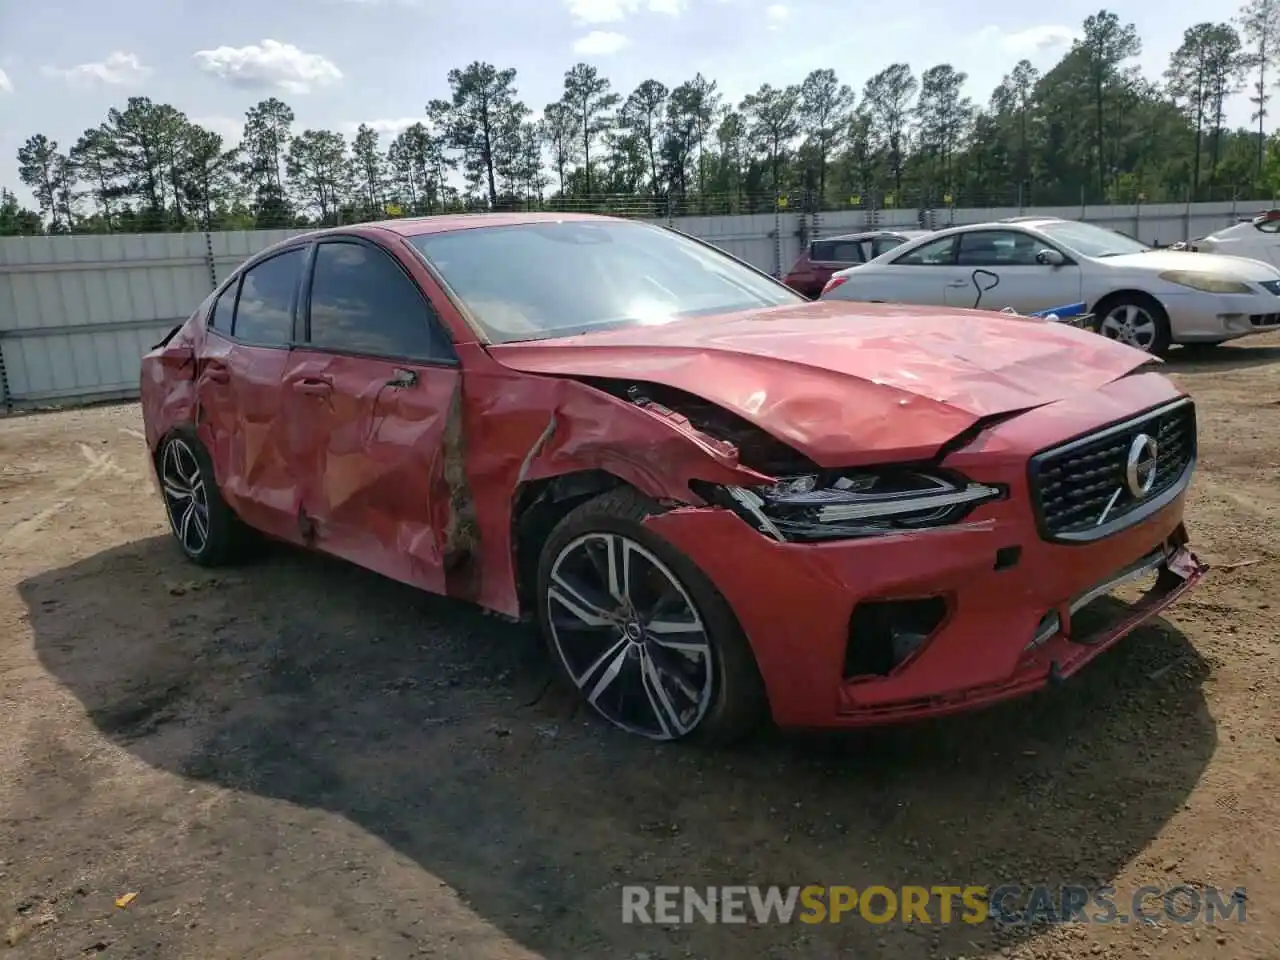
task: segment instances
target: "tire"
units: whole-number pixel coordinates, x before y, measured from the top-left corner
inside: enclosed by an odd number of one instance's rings
[[[645,517],[663,512],[657,504],[627,486],[606,492],[572,510],[553,529],[540,554],[537,577],[538,622],[559,674],[583,696],[598,715],[624,731],[660,741],[687,741],[724,746],[746,738],[768,715],[764,686],[748,643],[728,603],[691,560],[643,525]],[[629,571],[621,603],[609,596],[607,573],[609,556],[615,569]],[[660,589],[665,602],[650,603]],[[658,623],[684,630],[655,629]]]
[[[156,466],[162,499],[173,537],[188,559],[204,567],[222,566],[242,558],[255,537],[225,502],[216,483],[212,460],[192,429],[180,428],[167,436],[160,446],[156,458]]]
[[[1155,356],[1162,357],[1167,353],[1171,344],[1171,335],[1168,317],[1162,305],[1152,297],[1139,293],[1120,293],[1103,298],[1092,311],[1097,315],[1098,331],[1100,335],[1122,342]]]

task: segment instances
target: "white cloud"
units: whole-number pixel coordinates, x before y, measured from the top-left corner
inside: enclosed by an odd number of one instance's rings
[[[233,85],[246,88],[276,88],[292,94],[305,94],[314,89],[337,83],[344,75],[334,63],[322,55],[304,52],[294,45],[266,38],[261,43],[237,47],[222,46],[214,49],[196,51],[194,55],[200,69],[224,80]]]
[[[1019,59],[1036,57],[1043,54],[1056,54],[1066,49],[1077,36],[1077,30],[1059,25],[1038,25],[1015,31],[1007,31],[999,27],[988,25],[979,30],[975,38],[978,43],[988,47],[996,47],[1002,54]]]
[[[427,119],[422,116],[385,118],[343,123],[342,127],[343,131],[349,134],[354,134],[363,123],[382,136],[395,137],[409,127],[416,123],[422,123],[426,126],[429,126]]]
[[[62,79],[73,86],[88,87],[102,84],[117,86],[127,86],[144,80],[153,73],[152,69],[144,65],[136,54],[119,51],[113,51],[103,61],[83,63],[69,68],[43,67],[41,72],[47,76]]]
[[[619,52],[630,44],[630,40],[625,36],[616,32],[598,31],[591,32],[574,42],[573,51],[578,54],[588,56],[607,56]]]
[[[12,93],[14,88],[10,79],[3,69],[0,67],[0,94]]]
[[[572,17],[578,22],[584,24],[599,24],[620,22],[643,7],[650,12],[672,16],[679,16],[684,10],[687,0],[607,0],[564,0]]]
[[[769,25],[769,30],[777,30],[790,19],[791,9],[783,4],[775,3],[766,8],[765,14]]]
[[[242,119],[213,115],[192,118],[192,122],[223,137],[225,145],[234,145],[241,140],[244,124]]]

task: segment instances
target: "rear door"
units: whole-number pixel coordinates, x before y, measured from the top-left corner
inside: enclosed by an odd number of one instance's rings
[[[870,293],[865,299],[890,302],[939,306],[948,302],[946,296],[947,286],[962,275],[954,265],[957,237],[952,235],[924,243],[886,263],[867,267],[874,275],[868,277],[867,287]]]
[[[269,534],[297,542],[299,538],[296,519],[300,502],[298,483],[287,454],[288,430],[279,415],[280,383],[288,361],[306,249],[300,245],[265,258],[236,277],[218,295],[206,324],[207,334],[197,365],[197,432],[212,458],[218,486],[230,506],[246,523]]]
[[[283,403],[296,430],[292,447],[295,470],[304,477],[302,505],[307,541],[321,550],[429,591],[445,592],[444,576],[451,557],[448,471],[462,466],[448,461],[444,444],[451,417],[460,417],[460,370],[452,344],[427,298],[391,253],[366,238],[338,237],[316,243],[300,309],[302,334],[284,374]]]

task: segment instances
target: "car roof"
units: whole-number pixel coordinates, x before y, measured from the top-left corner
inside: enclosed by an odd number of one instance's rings
[[[879,228],[870,230],[838,235],[814,238],[814,242],[852,241],[885,237],[902,237],[913,238],[917,236],[923,236],[931,232],[926,230],[897,230],[889,228]]]
[[[466,213],[400,218],[361,224],[361,226],[379,228],[405,236],[417,236],[457,230],[541,223],[568,222],[627,222],[624,218],[612,217],[594,214],[543,212],[499,212],[495,213]]]

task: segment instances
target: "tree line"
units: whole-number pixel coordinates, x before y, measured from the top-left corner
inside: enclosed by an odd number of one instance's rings
[[[232,146],[172,105],[134,96],[66,148],[44,134],[33,134],[18,151],[19,176],[34,196],[38,210],[25,210],[11,191],[0,189],[0,233],[120,232],[301,226],[475,209],[591,209],[651,216],[856,207],[938,207],[950,205],[1057,205],[1274,197],[1280,188],[1280,136],[1267,134],[1268,109],[1280,66],[1280,0],[1249,0],[1234,21],[1190,26],[1160,79],[1146,78],[1132,62],[1142,50],[1137,28],[1104,9],[1085,19],[1079,37],[1056,65],[1042,73],[1026,59],[1016,63],[982,105],[966,95],[967,74],[943,62],[916,74],[906,62],[888,65],[856,92],[831,69],[816,69],[797,85],[764,85],[734,105],[701,73],[673,87],[649,78],[623,96],[596,67],[580,62],[564,73],[562,97],[535,115],[519,96],[516,70],[479,62],[448,72],[449,98],[426,103],[423,117],[383,145],[379,132],[364,124],[351,137],[325,128],[296,130],[293,109],[273,96],[248,109],[240,142]],[[1232,130],[1226,125],[1225,104],[1247,89],[1256,127]]]

